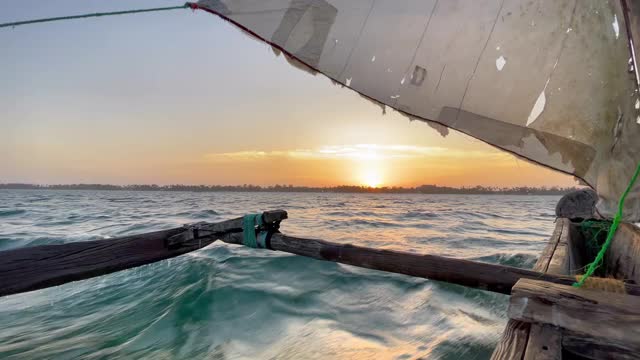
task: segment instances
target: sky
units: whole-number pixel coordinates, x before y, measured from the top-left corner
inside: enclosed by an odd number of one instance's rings
[[[0,182],[150,184],[232,184],[329,186],[342,185],[387,186],[415,186],[425,184],[449,186],[568,186],[576,184],[572,177],[536,166],[450,129],[446,137],[422,121],[411,121],[390,109],[383,115],[380,107],[365,101],[353,91],[336,86],[322,75],[314,76],[290,66],[283,57],[276,57],[269,46],[247,37],[233,26],[206,12],[185,10],[75,20],[0,29]],[[36,18],[183,4],[179,1],[143,0],[114,1],[94,0],[3,0],[0,4],[0,23]]]

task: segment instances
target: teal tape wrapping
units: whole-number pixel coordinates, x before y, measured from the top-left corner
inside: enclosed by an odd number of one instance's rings
[[[248,247],[254,248],[258,248],[258,242],[256,236],[256,226],[262,226],[262,214],[248,214],[243,216],[243,244]]]
[[[266,231],[260,231],[257,237],[257,242],[258,248],[265,249],[267,248],[267,243],[268,232]]]

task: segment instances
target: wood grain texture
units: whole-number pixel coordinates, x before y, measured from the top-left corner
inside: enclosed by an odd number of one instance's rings
[[[185,228],[174,228],[172,229],[114,239],[110,239],[63,244],[21,248],[0,252],[0,296],[29,291],[63,284],[68,282],[85,279],[139,266],[177,256],[199,248],[195,245],[176,248],[169,250],[164,241],[169,237],[183,232]],[[202,247],[209,244],[213,241],[202,241]]]
[[[563,335],[561,329],[547,324],[531,324],[530,332],[525,354],[523,360],[562,360],[562,341]]]
[[[491,359],[494,360],[522,360],[526,350],[530,331],[531,324],[524,322],[512,320],[509,320],[493,353]]]
[[[578,288],[529,279],[521,279],[513,289],[510,301],[508,313],[511,319],[552,325],[594,337],[636,346],[640,345],[640,297]]]

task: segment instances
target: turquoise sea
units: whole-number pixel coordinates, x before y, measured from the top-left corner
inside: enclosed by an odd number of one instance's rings
[[[272,252],[216,243],[204,249],[170,260],[62,286],[0,298],[0,358],[19,359],[488,359],[506,323],[507,296],[452,285]],[[531,268],[554,228],[554,209],[558,196],[289,193],[228,193],[0,190],[0,249],[107,238],[167,228],[198,221],[216,221],[270,209],[286,209],[290,214],[281,229],[284,233],[374,247],[433,254]]]

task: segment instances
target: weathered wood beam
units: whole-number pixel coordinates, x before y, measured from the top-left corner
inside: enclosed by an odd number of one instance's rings
[[[570,230],[571,224],[570,220],[566,219],[560,219],[564,224],[555,248],[551,255],[546,272],[546,273],[568,275],[570,272],[570,254],[569,239],[571,232]]]
[[[19,248],[0,252],[0,296],[30,291],[63,284],[68,282],[85,279],[154,262],[183,254],[196,249],[196,247],[182,247],[171,250],[165,246],[166,239],[172,236],[183,232],[185,228],[174,228],[172,229],[114,239],[70,243],[58,245],[49,245]],[[206,241],[201,245],[205,246],[211,243]]]
[[[217,223],[196,224],[201,228],[208,231],[203,233],[201,237],[196,238],[192,236],[193,226],[188,226],[119,238],[80,242],[57,245],[49,245],[19,248],[0,252],[0,296],[35,290],[102,275],[151,263],[170,258],[205,247],[215,241],[220,234],[242,231],[242,217]],[[279,210],[263,213],[263,220],[270,223],[285,219],[288,214],[284,211]]]
[[[561,329],[551,325],[543,324],[531,324],[529,338],[523,360],[562,360],[562,342],[563,334]]]
[[[492,355],[491,360],[504,360],[523,359],[528,343],[531,325],[530,323],[523,322],[510,319],[502,332],[500,341],[498,343]]]
[[[360,267],[447,282],[479,289],[506,294],[510,294],[512,288],[519,279],[532,279],[546,281],[558,284],[569,285],[575,283],[575,278],[570,276],[543,273],[536,271],[495,264],[477,262],[461,259],[449,258],[440,256],[370,248],[346,244],[334,243],[322,240],[302,238],[276,233],[271,237],[271,249],[327,261],[331,261]],[[232,233],[220,237],[222,241],[233,244],[242,244],[242,234]],[[627,292],[640,296],[640,288],[634,285],[626,284]]]
[[[235,221],[224,231],[217,228],[202,235],[193,233],[193,226],[122,238],[67,244],[16,249],[0,253],[0,296],[48,287],[146,264],[175,256],[204,247],[217,239],[234,244],[242,244],[244,234],[238,231],[237,225],[243,223]],[[376,249],[312,239],[299,238],[277,233],[270,238],[271,249],[323,260],[337,262],[361,267],[442,281],[500,293],[508,294],[519,279],[534,279],[569,285],[575,281],[573,277],[547,274],[529,270],[494,264],[483,263],[431,255],[422,255],[406,252]],[[640,295],[640,288],[634,285],[627,285],[627,292]],[[198,224],[198,229],[202,229],[203,224]],[[286,212],[280,215],[286,217]]]
[[[514,286],[511,296],[508,314],[511,319],[535,323],[550,324],[595,338],[605,339],[614,342],[640,346],[640,297],[607,292],[583,289],[530,279],[522,279]]]

